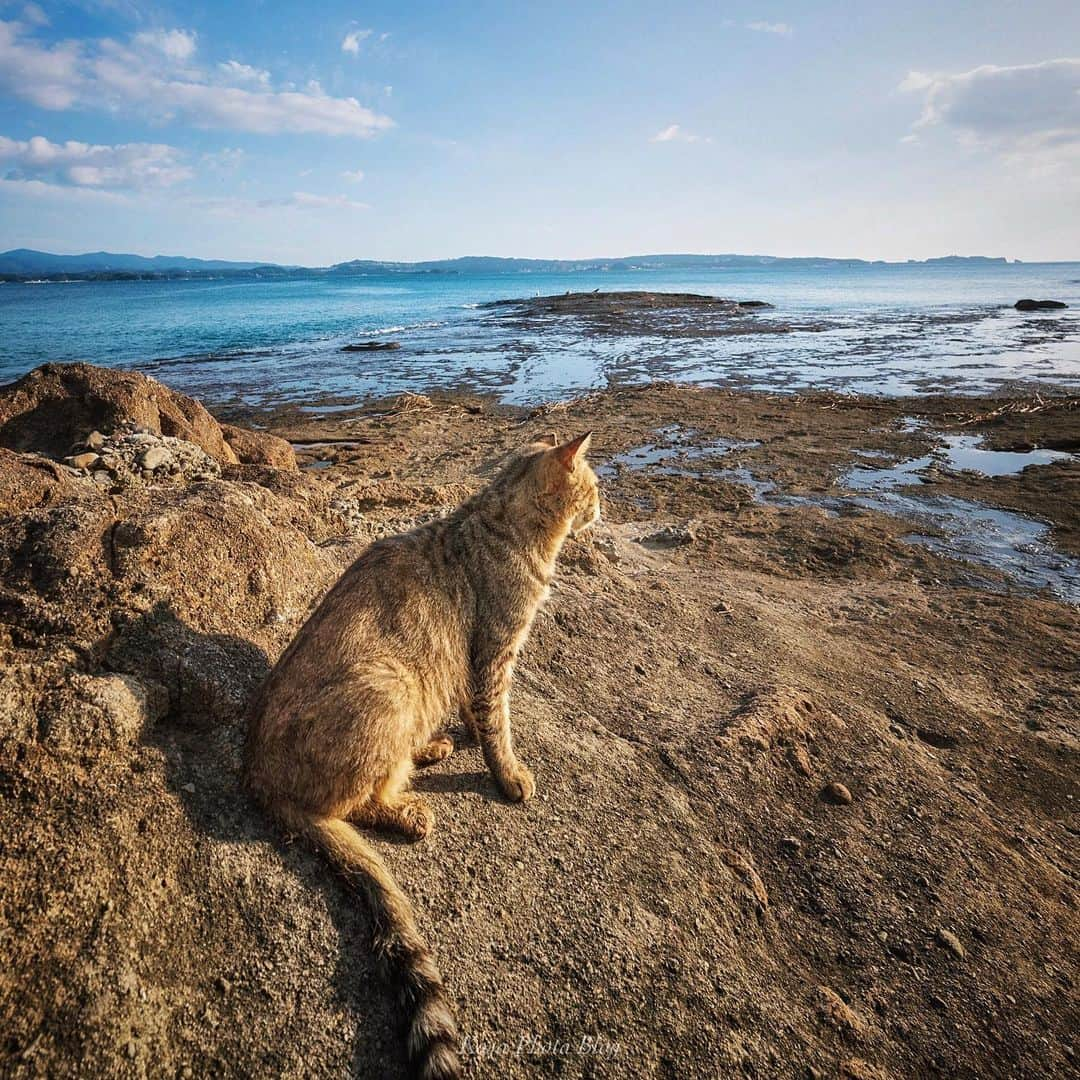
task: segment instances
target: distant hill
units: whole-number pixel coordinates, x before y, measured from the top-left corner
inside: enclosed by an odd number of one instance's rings
[[[263,264],[253,262],[238,262],[159,255],[151,257],[129,254],[98,252],[73,255],[59,255],[27,249],[15,249],[0,254],[0,273],[21,275],[71,273],[139,272],[243,270],[251,270]]]
[[[62,256],[24,248],[0,253],[0,280],[113,280],[195,278],[229,276],[282,277],[323,275],[336,276],[382,275],[399,273],[452,274],[510,274],[644,269],[649,270],[742,268],[761,266],[820,268],[837,268],[895,264],[867,260],[808,257],[795,258],[730,254],[663,254],[575,260],[553,260],[474,256],[419,262],[400,262],[356,259],[326,267],[283,266],[278,264],[204,259],[159,255],[151,257],[104,252]],[[977,256],[951,256],[926,260],[924,265],[961,264],[1006,264],[1008,259]]]

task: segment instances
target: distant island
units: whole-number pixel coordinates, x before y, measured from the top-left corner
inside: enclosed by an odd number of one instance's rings
[[[213,279],[226,277],[257,278],[380,276],[392,274],[510,274],[635,270],[712,269],[761,267],[854,268],[863,266],[946,265],[1008,265],[1005,257],[951,256],[895,263],[878,260],[726,254],[662,254],[590,259],[536,259],[470,256],[442,260],[403,262],[357,259],[324,267],[305,267],[268,263],[206,260],[176,256],[146,256],[100,252],[72,255],[59,255],[27,249],[16,249],[0,253],[0,282],[48,281]]]

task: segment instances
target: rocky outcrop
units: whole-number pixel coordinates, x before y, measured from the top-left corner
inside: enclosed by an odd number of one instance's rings
[[[137,372],[122,371],[81,364],[47,364],[35,369],[13,384],[0,388],[0,445],[14,450],[39,452],[58,458],[71,454],[74,447],[84,446],[93,432],[111,433],[124,426],[193,443],[220,463],[234,463],[239,459],[223,435],[220,425],[200,403]]]
[[[267,465],[273,468],[288,471],[297,471],[298,467],[295,455],[290,444],[285,440],[271,434],[238,427],[230,424],[222,424],[221,428],[225,438],[240,463],[252,465]]]
[[[242,464],[267,465],[279,470],[296,471],[297,465],[289,443],[271,434],[220,423],[197,401],[138,372],[122,371],[82,364],[46,364],[0,390],[0,447],[49,455],[84,471],[117,473],[108,462],[109,455],[125,459],[115,463],[127,472],[205,474],[215,470],[204,468],[191,452],[174,443],[179,440],[197,449],[218,465]],[[122,449],[134,442],[143,442],[142,451],[151,455],[151,462],[128,461]],[[173,445],[162,444],[161,440],[175,440]]]
[[[1033,311],[1054,310],[1066,309],[1068,305],[1064,302],[1053,300],[1020,299],[1014,306],[1016,310],[1027,312]]]

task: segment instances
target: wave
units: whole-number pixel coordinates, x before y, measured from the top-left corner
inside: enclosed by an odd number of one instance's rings
[[[376,328],[368,332],[374,335],[397,333],[405,331],[420,329],[436,329],[444,324],[439,321],[428,321],[411,324],[407,324]]]

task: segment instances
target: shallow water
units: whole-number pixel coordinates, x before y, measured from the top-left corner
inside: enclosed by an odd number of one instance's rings
[[[941,444],[927,455],[879,468],[854,468],[845,473],[842,482],[845,487],[860,491],[891,490],[900,485],[924,483],[920,474],[935,467],[956,471],[974,471],[990,477],[1013,475],[1032,465],[1042,465],[1060,461],[1076,460],[1076,456],[1066,452],[1044,449],[1021,452],[982,449],[983,436],[947,434],[936,436]],[[909,420],[903,430],[918,430]]]
[[[699,464],[704,459],[760,445],[754,441],[720,438],[702,441],[696,432],[676,424],[657,429],[658,440],[615,455],[595,469],[600,477],[616,476],[621,469],[638,469],[647,467],[657,473],[669,475],[705,475]]]
[[[1075,264],[879,266],[822,269],[762,266],[710,271],[643,271],[491,275],[389,275],[367,278],[0,285],[0,382],[49,360],[82,360],[143,370],[211,402],[310,402],[321,396],[356,400],[370,395],[447,388],[492,392],[508,402],[530,403],[591,389],[661,378],[783,391],[813,388],[898,394],[948,389],[974,393],[1016,383],[1080,386],[1080,283]],[[776,308],[733,321],[730,337],[591,336],[575,319],[550,318],[540,329],[520,329],[507,310],[479,307],[490,300],[595,289],[681,291],[771,302]],[[1052,296],[1071,304],[1069,311],[1021,314],[1011,304],[1025,295]],[[392,353],[342,353],[343,344],[384,337],[401,343]]]
[[[853,493],[839,496],[793,495],[778,491],[774,483],[757,478],[748,468],[707,469],[691,462],[718,452],[702,445],[699,455],[689,455],[682,449],[682,462],[671,463],[672,439],[685,440],[693,435],[675,426],[657,430],[666,446],[651,442],[612,458],[621,468],[640,469],[734,482],[749,487],[757,501],[774,506],[819,506],[834,514],[854,506],[903,518],[922,530],[904,536],[906,541],[927,546],[941,554],[1004,573],[1022,587],[1033,591],[1046,590],[1073,604],[1080,604],[1080,561],[1058,551],[1049,543],[1050,526],[1035,519],[961,498],[931,493],[918,473],[934,465],[953,470],[974,468],[988,476],[1014,475],[1026,467],[1076,457],[1062,452],[1038,450],[1023,453],[982,450],[979,435],[940,435],[942,445],[930,455],[876,468],[854,467],[843,474],[837,484]],[[614,475],[617,471],[609,466],[596,470],[602,475]],[[904,430],[917,430],[910,422],[903,424]],[[879,455],[876,451],[865,451],[860,456]],[[993,589],[993,582],[981,582]]]

